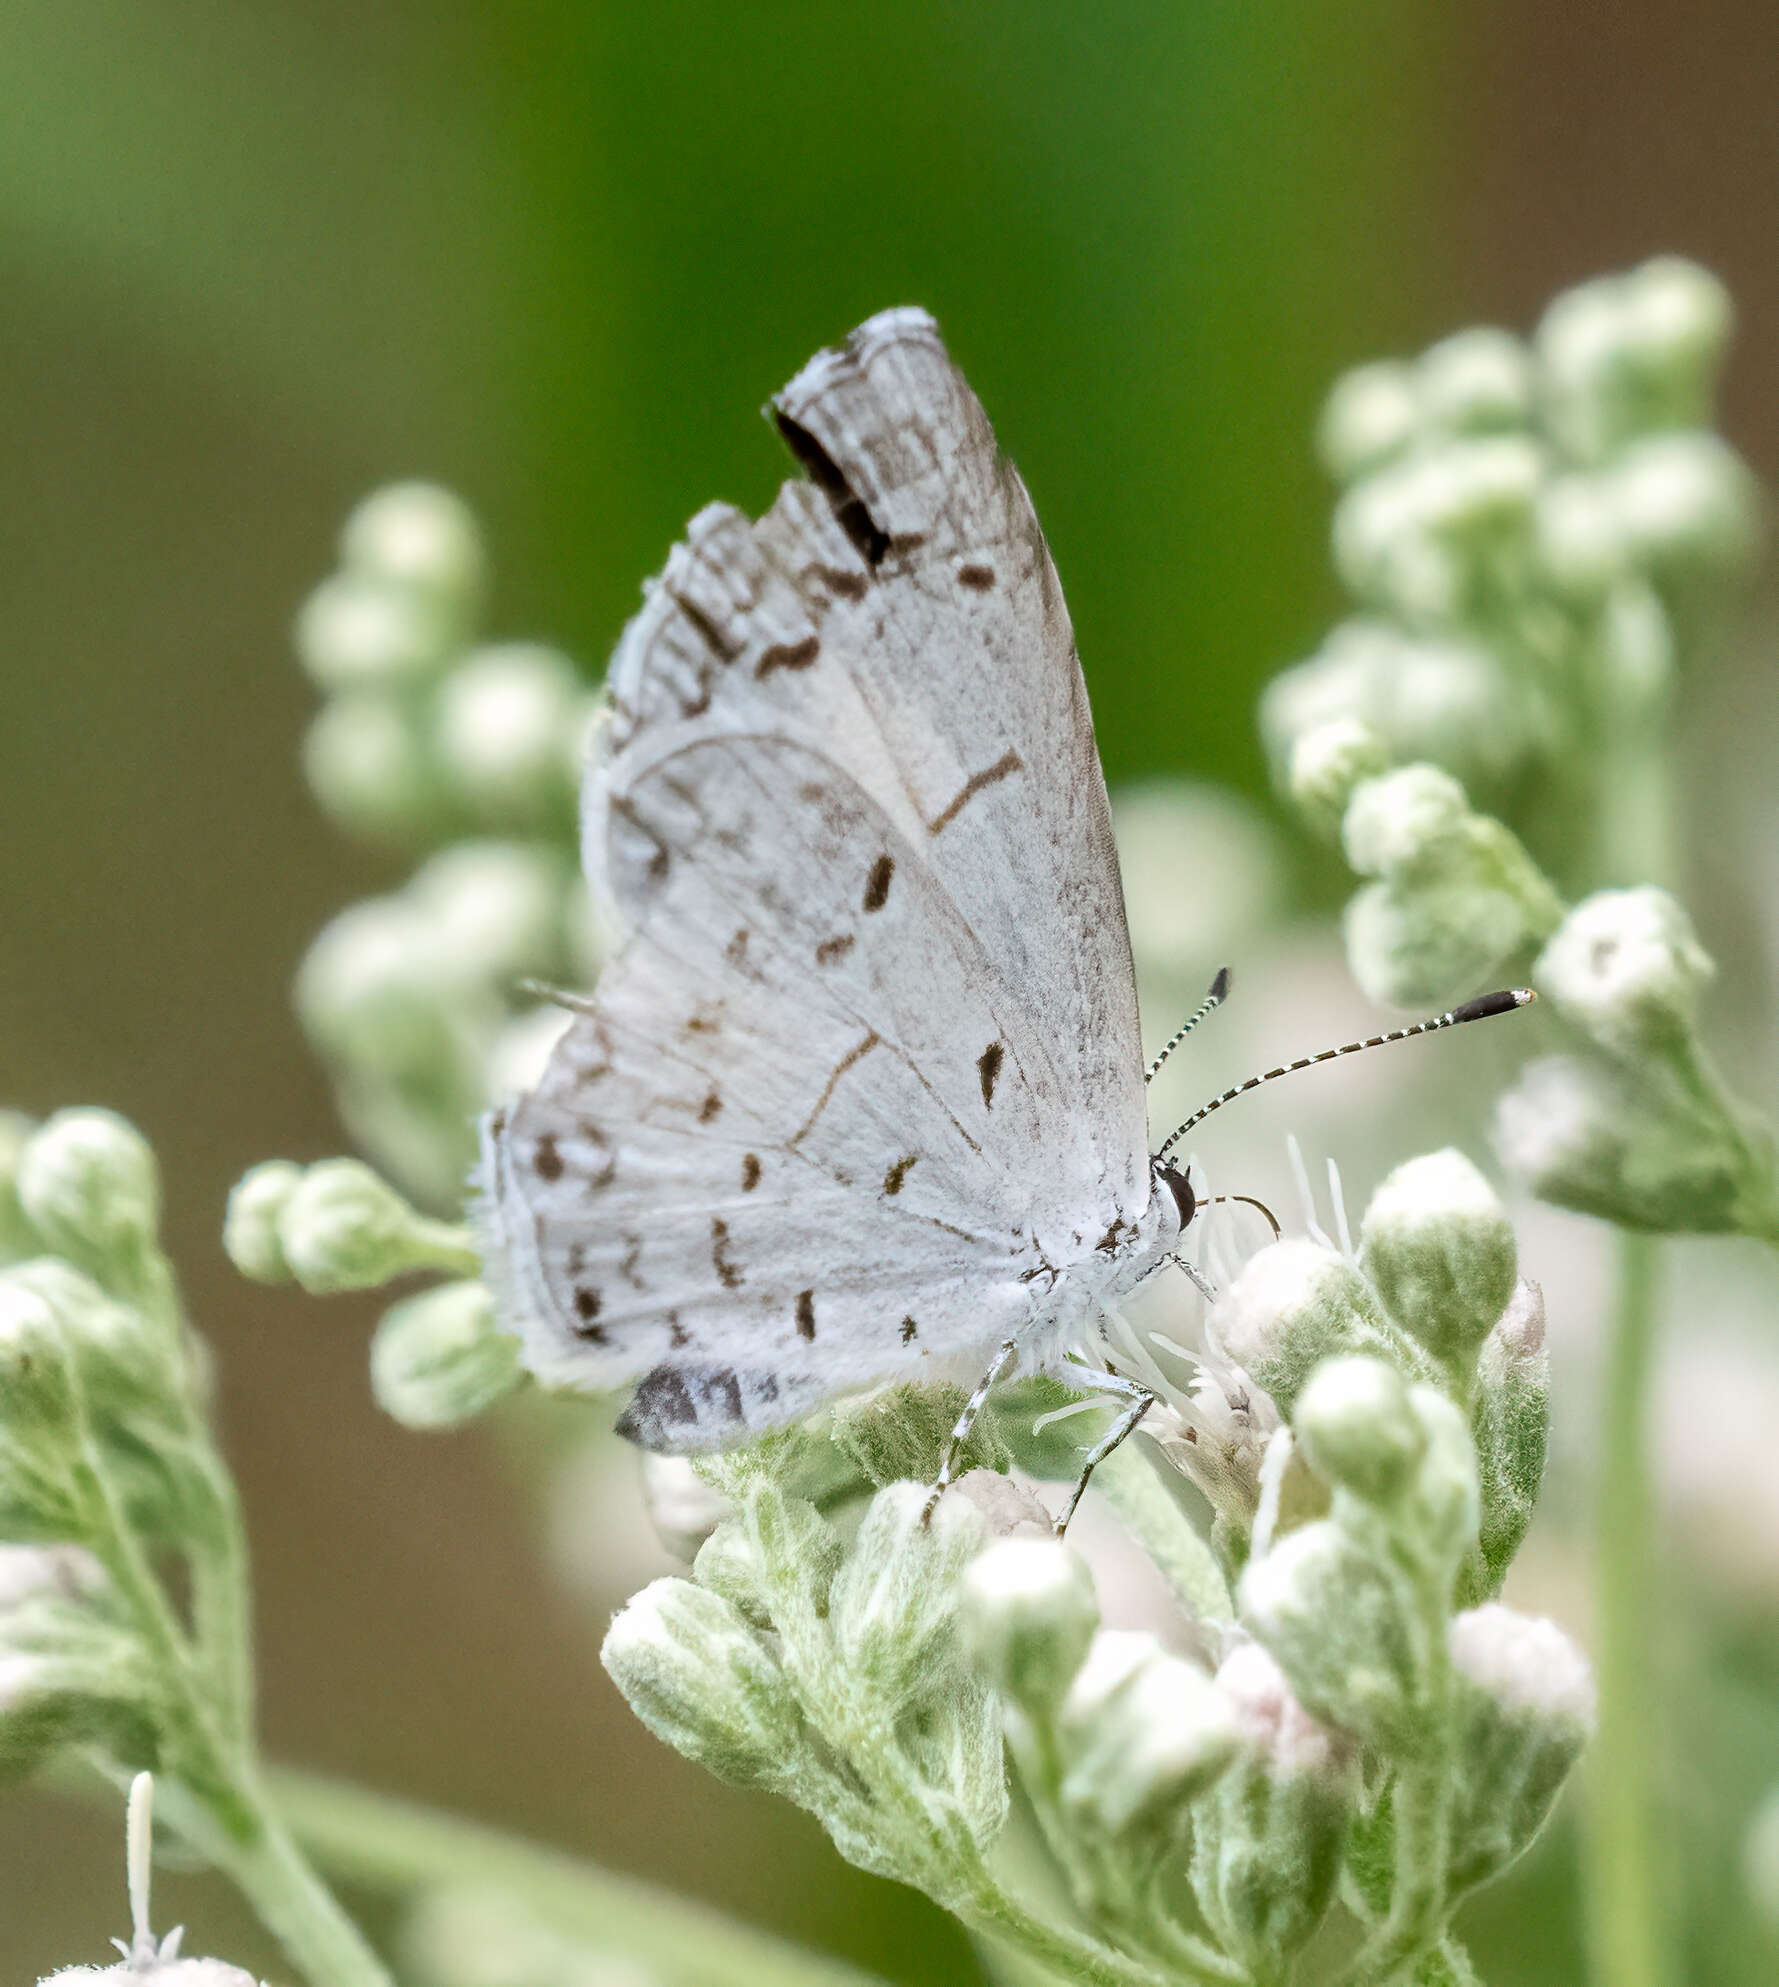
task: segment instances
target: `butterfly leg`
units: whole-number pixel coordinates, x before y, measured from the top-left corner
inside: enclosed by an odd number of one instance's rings
[[[988,1369],[965,1404],[948,1438],[938,1473],[922,1515],[923,1526],[928,1523],[941,1497],[950,1483],[957,1456],[990,1392],[1006,1370],[1018,1351],[1018,1338],[1009,1338],[1000,1345]]]
[[[1094,1368],[1077,1368],[1071,1365],[1066,1376],[1070,1383],[1086,1390],[1107,1393],[1127,1403],[1105,1436],[1088,1453],[1063,1515],[1055,1523],[1055,1532],[1061,1537],[1072,1519],[1095,1468],[1125,1441],[1159,1397],[1143,1386],[1115,1372]]]

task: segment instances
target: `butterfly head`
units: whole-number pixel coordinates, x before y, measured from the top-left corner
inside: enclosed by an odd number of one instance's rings
[[[1153,1164],[1154,1177],[1159,1187],[1163,1187],[1170,1193],[1178,1211],[1179,1228],[1182,1232],[1190,1225],[1197,1210],[1198,1202],[1186,1172],[1165,1160]]]

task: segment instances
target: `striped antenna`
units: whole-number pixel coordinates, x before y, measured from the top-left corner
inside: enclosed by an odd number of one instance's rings
[[[1240,1096],[1278,1078],[1336,1058],[1522,1008],[1532,1003],[1536,997],[1532,989],[1518,988],[1482,995],[1442,1014],[1408,1026],[1326,1050],[1267,1071],[1230,1088],[1195,1111],[1168,1138],[1153,1157],[1159,1164],[1181,1139],[1212,1113]]]
[[[1230,970],[1226,965],[1218,971],[1202,1004],[1182,1025],[1145,1072],[1144,1082],[1147,1086],[1163,1066],[1168,1058],[1190,1032],[1227,998],[1230,987]]]

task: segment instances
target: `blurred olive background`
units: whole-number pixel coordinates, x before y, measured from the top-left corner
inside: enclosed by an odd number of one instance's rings
[[[335,1151],[342,1140],[287,1009],[291,969],[328,914],[390,878],[327,831],[300,786],[295,749],[313,700],[288,654],[287,626],[353,500],[379,481],[426,474],[460,489],[487,525],[498,573],[495,631],[557,640],[595,669],[687,515],[712,496],[760,507],[787,466],[756,410],[814,348],[891,302],[932,307],[1030,482],[1068,588],[1112,779],[1179,770],[1261,791],[1251,704],[1266,675],[1310,649],[1335,606],[1310,428],[1334,371],[1480,319],[1525,326],[1556,287],[1663,249],[1692,253],[1726,277],[1743,312],[1726,425],[1765,476],[1779,468],[1779,14],[1754,0],[1612,6],[1222,5],[1213,0],[906,0],[895,8],[530,0],[434,9],[410,0],[12,0],[0,13],[0,1089],[27,1110],[92,1100],[127,1111],[163,1154],[172,1243],[220,1360],[221,1406],[257,1549],[265,1728],[276,1753],[529,1830],[924,1983],[977,1978],[963,1939],[917,1899],[843,1868],[801,1816],[718,1788],[645,1737],[597,1669],[595,1620],[546,1577],[533,1499],[486,1437],[419,1439],[377,1418],[363,1380],[369,1305],[289,1299],[234,1280],[216,1239],[226,1187],[254,1159]],[[0,1802],[0,1981],[97,1955],[124,1920],[118,1820],[29,1792]],[[1494,1987],[1575,1977],[1567,1850],[1561,1842],[1472,1919]],[[1752,1776],[1771,1740],[1771,1618],[1729,1621],[1722,1716]],[[192,1920],[194,1945],[276,1973],[276,1958],[220,1885],[170,1879],[159,1917]]]

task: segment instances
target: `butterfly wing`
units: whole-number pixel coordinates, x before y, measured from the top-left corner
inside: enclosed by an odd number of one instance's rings
[[[621,644],[607,681],[611,711],[585,795],[586,864],[628,940],[534,1093],[487,1127],[483,1173],[486,1251],[539,1374],[576,1385],[611,1386],[642,1373],[627,1430],[655,1447],[704,1449],[802,1413],[830,1394],[984,1349],[1042,1326],[1031,1280],[1134,1222],[1150,1197],[1134,978],[1102,777],[1066,608],[1027,495],[925,313],[896,310],[812,362],[776,403],[779,427],[807,469],[756,524],[724,505],[699,513]]]
[[[900,309],[872,318],[839,348],[819,354],[777,399],[775,419],[810,475],[787,484],[758,523],[720,504],[699,513],[620,647],[608,678],[613,714],[588,798],[586,856],[622,921],[637,915],[612,818],[635,778],[690,737],[752,732],[801,738],[852,775],[903,831],[1047,1043],[1070,1088],[1068,1112],[1047,1126],[1046,1165],[1084,1201],[1105,1195],[1128,1218],[1147,1200],[1149,1182],[1136,991],[1110,818],[1084,683],[1059,582],[1022,480],[1000,453],[985,414],[924,311]]]
[[[681,747],[629,787],[621,817],[625,862],[648,879],[644,917],[561,1042],[539,1087],[488,1126],[482,1218],[487,1251],[528,1342],[528,1363],[544,1377],[597,1388],[644,1374],[626,1428],[653,1447],[702,1449],[806,1412],[824,1397],[998,1343],[1029,1320],[1033,1198],[1043,1199],[1045,1128],[1068,1110],[1063,1078],[963,919],[905,837],[848,773],[790,739],[725,736]]]

